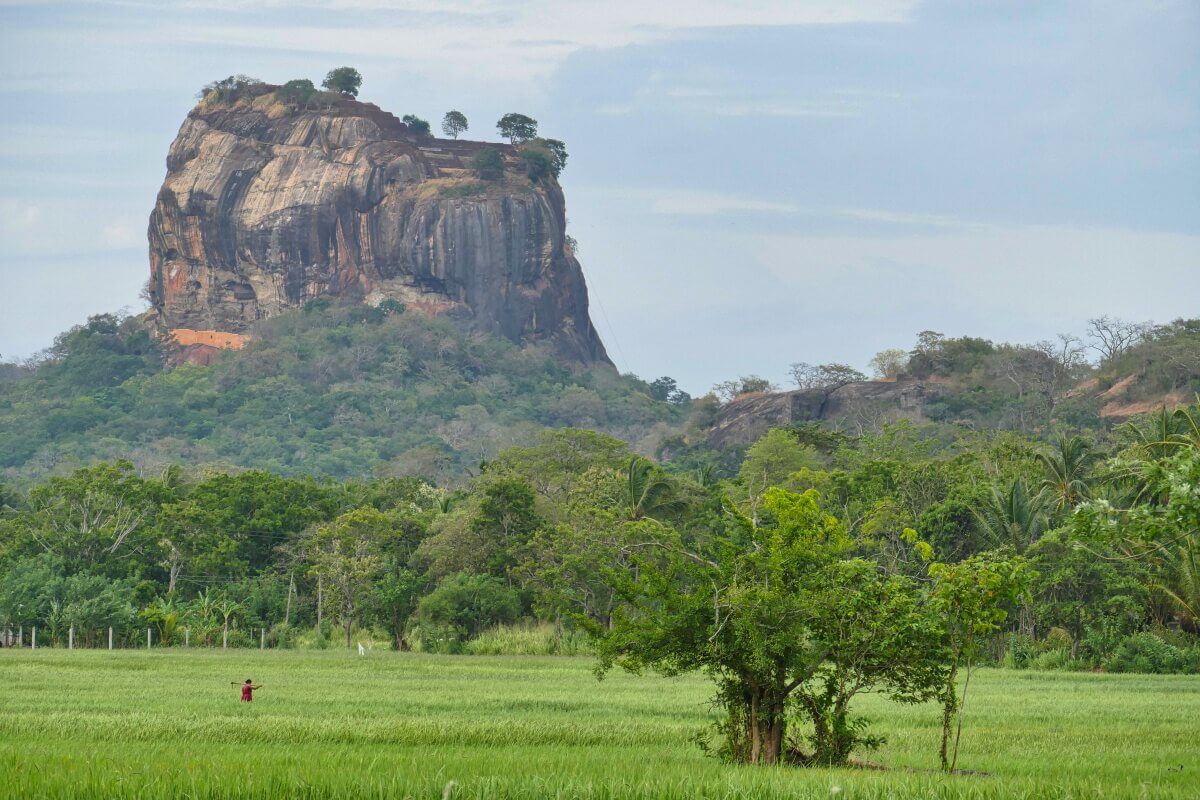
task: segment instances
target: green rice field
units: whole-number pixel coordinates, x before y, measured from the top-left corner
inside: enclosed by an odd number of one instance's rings
[[[889,743],[865,758],[888,769],[819,770],[733,767],[706,756],[690,741],[710,717],[708,684],[700,675],[671,679],[613,673],[598,683],[588,657],[429,656],[374,651],[365,657],[330,651],[179,650],[131,651],[0,650],[0,797],[377,798],[981,798],[1200,798],[1200,677],[1107,675],[983,670],[973,680],[959,764],[974,774],[945,777],[936,772],[940,713],[934,705],[902,706],[871,695],[859,707]],[[250,678],[264,685],[252,705],[240,703],[233,682]]]

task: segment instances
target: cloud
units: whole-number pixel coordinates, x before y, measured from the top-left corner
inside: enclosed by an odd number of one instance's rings
[[[440,3],[423,0],[300,0],[254,3],[237,0],[178,0],[174,2],[107,2],[97,4],[155,9],[154,19],[104,31],[87,29],[87,46],[102,40],[109,44],[186,43],[210,46],[376,58],[400,63],[416,73],[433,71],[495,81],[545,78],[574,53],[586,50],[605,50],[663,41],[718,29],[906,22],[918,0],[744,0],[735,4],[719,0],[666,0],[648,3],[643,0],[460,0]],[[313,12],[353,12],[350,25],[334,22],[309,23]],[[220,11],[221,24],[213,24],[214,12]],[[57,29],[52,32],[61,41],[64,31]]]
[[[105,247],[113,249],[125,249],[137,247],[145,242],[144,235],[138,229],[136,225],[126,220],[118,220],[104,226],[101,231],[100,240]]]

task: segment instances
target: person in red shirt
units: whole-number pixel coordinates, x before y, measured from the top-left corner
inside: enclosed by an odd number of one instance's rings
[[[241,686],[242,691],[241,696],[241,702],[253,702],[253,691],[262,688],[262,685],[254,685],[251,679],[247,679]],[[233,685],[237,685],[235,681]]]

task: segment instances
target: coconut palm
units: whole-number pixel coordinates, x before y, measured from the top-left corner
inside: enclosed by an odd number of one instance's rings
[[[1200,629],[1200,537],[1192,535],[1176,546],[1165,550],[1165,572],[1167,576],[1167,582],[1156,582],[1156,587],[1166,595],[1174,606],[1180,622],[1183,626],[1193,631]]]
[[[1051,452],[1038,453],[1038,459],[1044,471],[1041,487],[1053,512],[1067,512],[1090,496],[1089,480],[1091,468],[1097,457],[1090,442],[1082,436],[1060,436]]]
[[[657,470],[653,464],[645,458],[635,456],[630,459],[622,475],[622,505],[627,519],[634,521],[646,518],[654,518],[659,515],[668,515],[681,509],[684,503],[675,496],[675,488],[671,482]]]
[[[981,506],[973,511],[982,533],[997,545],[1011,545],[1020,553],[1037,541],[1045,530],[1048,522],[1043,494],[1030,495],[1023,480],[1018,477],[1006,491],[992,486],[991,494]]]

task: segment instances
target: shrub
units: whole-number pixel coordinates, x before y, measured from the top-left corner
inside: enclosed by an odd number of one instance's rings
[[[1167,674],[1195,672],[1197,668],[1195,649],[1187,650],[1170,645],[1157,635],[1150,632],[1141,632],[1126,637],[1103,665],[1106,671],[1122,673],[1144,673]]]
[[[552,173],[552,158],[549,152],[543,148],[532,145],[520,148],[519,154],[526,171],[527,175],[532,182],[536,183]]]
[[[484,631],[465,645],[464,652],[474,655],[578,655],[591,652],[586,635],[579,631],[566,631],[554,625],[543,623],[496,627]]]
[[[290,80],[275,91],[275,97],[282,103],[304,107],[317,95],[318,91],[311,80],[303,79]]]
[[[473,166],[479,178],[485,180],[497,180],[503,177],[504,166],[503,159],[499,151],[493,148],[482,148],[475,156],[473,160]]]
[[[426,137],[430,135],[431,129],[429,122],[412,114],[407,114],[402,117],[402,121],[416,137]]]
[[[417,621],[424,631],[436,631],[439,636],[450,637],[460,641],[473,636],[490,626],[515,622],[520,614],[521,606],[519,592],[494,576],[463,573],[447,576],[432,592],[420,600],[417,610]]]
[[[1069,649],[1061,648],[1046,651],[1033,658],[1029,665],[1031,669],[1052,671],[1065,670],[1075,670],[1083,668],[1083,663],[1071,658]]]
[[[1040,652],[1037,642],[1027,635],[1018,633],[1011,633],[1008,637],[1001,665],[1006,668],[1013,669],[1021,669],[1028,668]]]

